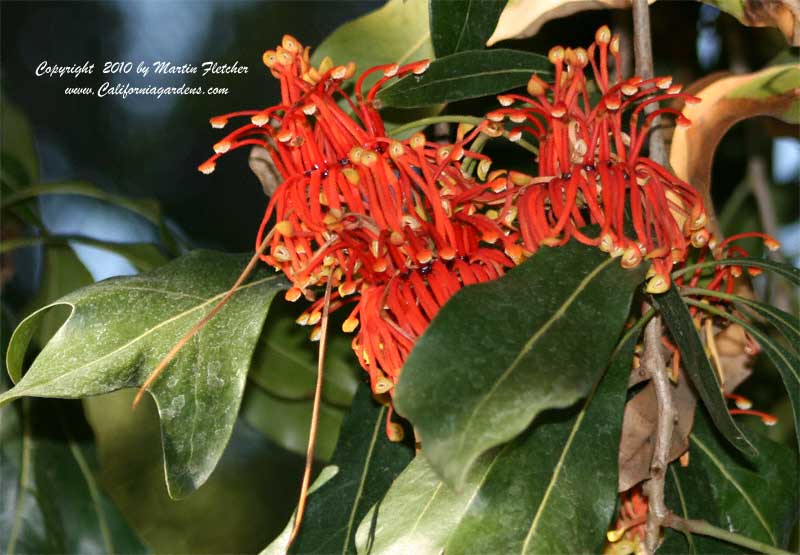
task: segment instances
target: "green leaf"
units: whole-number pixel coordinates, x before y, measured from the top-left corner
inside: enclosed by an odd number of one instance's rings
[[[34,185],[5,196],[0,204],[0,209],[6,210],[20,203],[34,200],[41,196],[54,195],[77,195],[96,199],[128,210],[138,215],[153,224],[159,231],[161,240],[166,248],[176,254],[179,249],[176,239],[168,229],[163,219],[159,205],[154,201],[146,199],[133,199],[107,192],[87,182],[64,182],[66,183],[42,184]]]
[[[685,299],[685,303],[708,311],[743,327],[759,344],[769,359],[779,372],[786,388],[791,403],[794,416],[794,424],[798,445],[800,447],[800,357],[791,349],[786,349],[755,326],[748,322],[724,311],[691,299]]]
[[[754,267],[770,271],[786,279],[791,283],[800,287],[800,269],[787,264],[765,259],[753,258],[732,258],[728,259],[717,260],[691,265],[672,273],[672,277],[678,277],[694,271],[699,268],[712,268],[716,266],[729,266]]]
[[[532,74],[550,75],[550,64],[544,56],[522,51],[506,49],[474,50],[456,53],[434,60],[422,76],[410,75],[384,88],[377,96],[383,106],[406,108],[425,106],[491,95],[526,85]]]
[[[628,271],[621,268],[617,260],[583,244],[571,243],[557,249],[543,248],[523,264],[496,281],[462,289],[444,306],[409,356],[395,394],[395,408],[418,429],[427,459],[448,484],[458,489],[478,456],[492,447],[505,443],[526,429],[537,414],[546,409],[570,406],[589,392],[595,372],[606,367],[628,313],[633,292],[643,279],[644,268]]]
[[[147,551],[99,486],[95,449],[78,404],[26,399],[22,404],[0,408],[0,476],[0,496],[4,509],[4,518],[0,519],[0,549],[9,555],[18,553],[45,554],[78,553],[86,554],[143,553]]]
[[[338,473],[320,487],[313,495],[309,495],[303,525],[289,553],[356,553],[355,535],[358,524],[371,506],[382,498],[394,480],[413,458],[413,451],[407,444],[390,442],[384,433],[387,407],[378,405],[373,399],[368,387],[362,386],[356,394],[351,410],[342,429],[339,442],[331,462],[338,468]],[[271,545],[268,550],[279,548]],[[276,544],[282,541],[279,537]]]
[[[35,147],[33,133],[25,116],[16,106],[9,102],[3,95],[0,99],[0,145],[2,145],[2,154],[18,161],[24,170],[26,176],[25,183],[32,183],[38,181],[39,175],[39,167],[38,158]],[[5,173],[2,178],[5,182]]]
[[[437,57],[441,57],[461,51],[482,49],[492,33],[506,2],[502,0],[430,0],[430,23],[433,46]]]
[[[278,534],[290,515],[296,499],[303,470],[304,458],[283,449],[268,440],[257,430],[238,419],[223,455],[213,473],[203,487],[181,500],[170,499],[165,487],[158,414],[155,404],[147,397],[136,411],[130,411],[134,390],[123,390],[82,400],[89,422],[95,432],[101,471],[99,480],[126,518],[146,543],[157,553],[255,553]]]
[[[264,331],[257,346],[249,376],[250,380],[272,395],[288,400],[312,400],[316,385],[317,361],[317,344],[309,341],[309,328],[298,325],[295,321],[305,307],[292,303],[278,301],[271,308]],[[323,400],[328,404],[344,408],[349,406],[356,391],[362,372],[352,350],[350,336],[340,333],[334,324],[338,315],[334,314],[328,335],[324,373]]]
[[[734,421],[730,414],[715,372],[708,359],[692,318],[677,289],[673,287],[664,294],[652,296],[653,304],[661,315],[669,330],[673,340],[681,353],[681,362],[718,429],[735,447],[744,453],[755,454],[754,448]]]
[[[95,280],[74,252],[70,246],[62,246],[52,246],[44,251],[41,279],[37,293],[26,308],[26,313],[31,313],[49,305],[69,293],[90,284]],[[48,310],[42,314],[38,330],[35,336],[36,342],[40,347],[45,345],[59,329],[64,322],[66,310]]]
[[[27,317],[13,333],[7,354],[8,372],[18,384],[0,397],[0,404],[24,396],[57,397],[83,397],[141,385],[162,358],[222,297],[244,267],[248,256],[196,251],[150,273],[100,282],[74,292]],[[243,391],[248,367],[270,303],[276,293],[288,285],[283,278],[259,269],[220,312],[184,348],[150,390],[158,406],[161,421],[167,483],[171,496],[179,497],[190,493],[206,480],[216,464],[230,436]],[[71,307],[70,317],[37,357],[23,377],[22,366],[28,344],[40,321],[53,307]]]
[[[459,491],[448,488],[422,457],[418,457],[395,482],[387,495],[362,521],[357,536],[359,553],[459,554],[464,553],[570,553],[598,552],[615,508],[617,493],[617,451],[635,334],[618,353],[607,373],[603,370],[594,376],[592,390],[581,408],[547,412],[539,416],[528,431],[504,447],[482,457],[469,473],[463,488]]]
[[[297,325],[295,321],[305,306],[279,301],[273,304],[255,353],[248,378],[250,383],[245,393],[242,409],[244,419],[282,447],[303,456],[306,452],[317,370],[317,343],[309,342],[309,328]],[[328,461],[334,450],[342,421],[358,386],[361,371],[351,349],[351,338],[338,332],[335,315],[328,335],[319,429],[317,436],[316,458]]]
[[[753,442],[759,451],[759,456],[747,457],[729,448],[723,438],[715,432],[706,412],[700,410],[690,440],[690,464],[685,468],[672,464],[668,478],[667,503],[680,517],[707,520],[712,524],[767,544],[785,548],[798,517],[797,453],[756,433],[752,434]],[[667,537],[667,542],[660,551],[700,553],[741,553],[741,549],[711,538],[695,535],[687,537],[671,532]]]
[[[379,65],[393,63],[401,64],[433,57],[433,48],[431,43],[427,2],[423,0],[389,0],[384,6],[366,15],[341,25],[314,50],[311,63],[317,67],[324,57],[330,56],[335,64],[343,65],[351,61],[355,62],[360,71]]]
[[[275,396],[257,387],[248,387],[244,395],[241,411],[241,417],[252,426],[260,431],[272,441],[291,452],[301,455],[306,455],[313,400],[289,400]],[[315,453],[315,458],[325,461],[330,459],[334,451],[345,411],[322,402],[320,410]]]
[[[103,241],[80,235],[45,235],[41,236],[12,239],[0,243],[0,253],[7,252],[15,249],[40,245],[62,247],[67,246],[72,242],[98,248],[123,256],[140,272],[151,270],[166,263],[168,259],[159,249],[157,245],[150,243],[124,243]]]

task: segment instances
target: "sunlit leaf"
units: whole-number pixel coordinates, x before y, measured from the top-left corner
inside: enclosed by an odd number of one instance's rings
[[[433,50],[429,25],[428,6],[426,0],[389,0],[385,5],[368,14],[342,25],[330,35],[313,51],[312,64],[317,67],[324,57],[330,56],[335,64],[344,65],[351,61],[355,63],[360,71],[382,64],[396,63],[401,64],[433,57]]]
[[[440,57],[462,51],[468,50],[481,49],[492,32],[499,16],[506,2],[502,0],[430,0],[430,23],[432,40],[436,56]]]
[[[712,5],[725,12],[729,13],[745,25],[753,27],[777,27],[786,38],[787,42],[795,46],[800,46],[800,6],[792,0],[703,0],[703,2]]]
[[[524,51],[504,49],[476,50],[460,52],[435,60],[422,76],[410,75],[384,88],[377,96],[381,103],[386,106],[406,108],[424,106],[485,96],[502,92],[525,85],[534,73],[545,75],[550,73],[550,64],[544,56]]]
[[[644,269],[623,270],[618,261],[595,249],[574,242],[558,249],[544,248],[500,280],[462,289],[441,310],[410,355],[404,367],[394,398],[398,412],[408,418],[419,432],[425,457],[450,486],[460,487],[479,454],[510,440],[527,428],[536,415],[546,409],[570,406],[589,392],[595,372],[606,367],[628,314],[633,292],[643,279]]]
[[[588,380],[595,382],[587,398],[580,408],[547,412],[537,417],[530,429],[505,446],[482,456],[470,471],[461,490],[453,490],[441,481],[423,457],[416,458],[395,482],[385,498],[362,520],[357,536],[359,553],[392,554],[413,553],[423,555],[474,553],[569,553],[598,552],[616,503],[617,458],[614,446],[618,441],[635,336],[619,352],[604,378],[604,369]]]
[[[629,8],[631,4],[630,0],[509,0],[498,21],[496,28],[487,42],[488,47],[503,40],[525,38],[535,35],[545,23],[553,19],[568,16],[581,11],[588,10],[619,8]],[[650,4],[656,0],[648,0]]]
[[[0,404],[25,396],[76,398],[139,386],[178,340],[220,300],[245,265],[247,257],[203,251],[196,251],[152,272],[132,277],[110,279],[78,290],[27,317],[14,332],[8,350],[8,372],[18,384],[0,397]],[[179,497],[190,493],[206,480],[216,464],[230,436],[241,398],[250,361],[272,298],[287,285],[282,277],[260,269],[230,301],[183,350],[151,388],[161,419],[167,482],[171,495]],[[70,316],[37,357],[23,377],[22,370],[28,344],[42,317],[58,306]]]

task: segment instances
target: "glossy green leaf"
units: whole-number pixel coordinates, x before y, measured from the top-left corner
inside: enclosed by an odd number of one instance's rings
[[[498,18],[506,3],[504,0],[430,0],[430,21],[431,35],[434,48],[437,57],[441,57],[461,51],[482,49],[495,28]]]
[[[743,327],[758,343],[780,374],[791,402],[794,419],[794,426],[798,444],[800,447],[800,359],[793,349],[786,348],[749,322],[726,312],[701,303],[692,299],[685,299],[686,303],[708,311]]]
[[[526,85],[533,73],[545,76],[550,74],[550,65],[546,57],[528,52],[506,49],[474,50],[456,53],[434,60],[425,73],[419,76],[410,75],[384,88],[376,97],[383,105],[392,107],[411,108],[480,97],[499,93]]]
[[[753,267],[758,268],[772,272],[786,279],[795,285],[800,287],[800,269],[787,264],[766,259],[752,258],[731,258],[711,261],[698,264],[694,264],[672,273],[672,277],[677,277],[694,271],[698,268],[712,268],[716,266],[730,266]]]
[[[607,374],[603,368],[592,380],[592,390],[580,408],[546,412],[537,418],[530,429],[504,447],[482,456],[469,473],[463,488],[459,492],[445,485],[422,457],[418,457],[398,478],[386,496],[362,521],[357,536],[358,553],[388,554],[413,553],[422,555],[474,553],[566,553],[598,552],[615,507],[617,495],[617,451],[634,341],[630,340],[619,351]]]
[[[715,424],[720,431],[736,448],[745,453],[754,454],[754,448],[747,438],[731,417],[716,374],[710,363],[696,329],[692,318],[677,289],[673,286],[666,293],[652,296],[653,304],[660,314],[681,354],[682,366],[689,376],[696,390],[710,414]]]
[[[7,554],[51,554],[74,553],[88,554],[143,553],[147,551],[99,485],[95,450],[90,432],[80,413],[80,405],[59,401],[26,399],[21,403],[0,408],[0,502],[3,508],[3,516],[0,520],[0,549]]]
[[[499,280],[462,289],[444,306],[411,353],[405,365],[394,397],[397,411],[410,420],[420,434],[426,458],[449,485],[459,488],[479,454],[510,440],[527,428],[536,415],[546,409],[570,406],[590,391],[594,374],[607,365],[629,311],[633,292],[643,279],[644,268],[629,271],[621,268],[618,261],[597,250],[575,242],[556,249],[544,248]]]
[[[12,336],[7,357],[9,374],[18,384],[0,397],[0,404],[24,396],[77,398],[140,385],[177,341],[219,301],[242,270],[248,257],[203,251],[196,251],[152,272],[131,277],[110,279],[76,291],[24,319]],[[219,459],[231,433],[243,392],[247,371],[270,303],[276,293],[288,286],[281,276],[259,269],[220,312],[184,348],[150,390],[158,406],[161,423],[167,482],[171,495],[179,497],[190,493],[206,480]],[[56,307],[66,307],[72,310],[67,320],[34,361],[23,377],[23,362],[29,342],[43,316]]]
[[[351,61],[355,62],[360,72],[377,65],[392,63],[402,64],[433,57],[433,50],[430,33],[427,1],[423,0],[389,0],[385,5],[366,15],[341,25],[313,51],[312,64],[317,67],[324,57],[330,56],[336,65],[344,65]]]
[[[134,390],[123,390],[83,400],[88,420],[95,433],[100,465],[100,481],[129,523],[155,553],[180,554],[255,553],[279,533],[288,518],[296,501],[305,458],[282,449],[239,418],[223,455],[213,473],[202,487],[184,499],[176,500],[170,498],[165,487],[157,407],[148,397],[136,411],[130,411]]]
[[[760,455],[747,458],[729,447],[721,436],[715,432],[706,412],[700,410],[690,440],[690,461],[687,468],[672,464],[668,478],[667,503],[680,517],[706,520],[714,525],[770,545],[786,548],[790,534],[798,519],[798,482],[796,453],[758,433],[750,434]],[[658,552],[673,553],[741,553],[741,549],[714,539],[697,535],[686,536],[672,532],[667,534],[667,542]]]
[[[358,524],[372,505],[381,500],[394,480],[413,458],[413,449],[405,443],[391,443],[385,433],[387,407],[378,405],[373,399],[368,387],[362,386],[357,393],[350,412],[342,429],[339,442],[330,463],[339,469],[336,475],[323,484],[313,495],[309,495],[303,525],[289,553],[356,553],[355,535]],[[273,546],[267,547],[268,551],[279,549],[281,544],[285,546],[286,538],[278,538]]]
[[[51,304],[69,293],[92,283],[94,279],[69,245],[51,246],[43,252],[43,263],[41,271],[41,280],[36,294],[27,307],[25,313],[29,314]],[[36,341],[39,346],[43,346],[49,341],[62,325],[67,310],[48,310],[42,314],[39,326],[35,336]]]
[[[168,259],[159,249],[157,245],[150,243],[126,243],[103,241],[84,236],[62,235],[46,235],[13,239],[0,243],[0,253],[20,248],[42,245],[49,247],[65,247],[72,243],[99,248],[124,257],[140,272],[151,270],[166,263]]]
[[[153,224],[159,231],[161,240],[166,248],[174,253],[178,252],[177,240],[168,229],[163,219],[159,205],[154,201],[146,199],[133,199],[107,192],[90,183],[84,182],[66,182],[62,183],[42,184],[33,185],[5,196],[0,204],[0,209],[4,210],[14,207],[20,203],[32,201],[41,196],[54,195],[75,195],[92,198],[126,209],[138,215]]]

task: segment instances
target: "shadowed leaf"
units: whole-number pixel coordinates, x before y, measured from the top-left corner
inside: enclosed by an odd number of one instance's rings
[[[606,367],[628,313],[634,289],[641,283],[645,269],[623,270],[616,259],[585,245],[570,243],[558,249],[543,248],[523,264],[494,282],[468,287],[458,292],[443,308],[420,339],[405,364],[394,398],[398,412],[408,418],[419,432],[425,457],[450,486],[459,488],[477,457],[487,450],[511,440],[529,426],[536,415],[545,409],[570,406],[589,392],[595,372]]]
[[[502,0],[430,0],[430,23],[432,40],[436,56],[440,57],[462,51],[482,48],[495,27],[498,17],[506,2]]]

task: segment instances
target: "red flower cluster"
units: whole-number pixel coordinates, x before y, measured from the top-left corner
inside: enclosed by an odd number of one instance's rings
[[[311,337],[319,338],[323,299],[315,299],[313,288],[331,283],[331,311],[350,305],[343,331],[356,333],[352,345],[376,393],[391,393],[407,356],[438,311],[462,286],[494,280],[542,246],[559,246],[572,239],[604,249],[627,269],[652,260],[647,290],[655,294],[670,288],[672,266],[685,264],[692,245],[716,257],[737,252],[727,241],[717,245],[708,230],[702,199],[692,187],[640,153],[656,117],[674,114],[680,126],[690,123],[672,107],[646,112],[650,104],[676,98],[695,102],[667,77],[610,79],[609,56],[619,65],[619,41],[604,25],[588,49],[554,47],[548,55],[555,68],[555,81],[549,85],[534,74],[527,87],[532,98],[511,93],[497,97],[504,108],[493,111],[479,127],[459,128],[455,144],[435,144],[418,132],[405,141],[389,138],[373,100],[381,87],[392,79],[425,72],[429,62],[383,65],[366,70],[356,81],[352,96],[343,91],[342,82],[355,76],[355,65],[335,66],[328,57],[316,68],[310,64],[309,51],[287,34],[278,49],[264,53],[264,63],[281,83],[281,103],[261,110],[242,111],[211,118],[212,127],[223,128],[231,117],[249,116],[251,120],[214,145],[215,154],[198,168],[210,174],[221,154],[243,146],[258,145],[268,150],[283,180],[269,202],[257,238],[256,247],[269,243],[262,260],[285,273],[294,286],[286,293],[291,302],[303,297],[314,301],[297,323],[314,326]],[[506,136],[515,141],[528,132],[539,141],[538,177],[502,170],[490,171],[491,159],[466,147],[480,134],[501,136],[505,119],[513,123]],[[708,288],[731,287],[737,268],[720,268]],[[593,106],[586,69],[589,65],[601,97]],[[590,235],[583,228],[593,223],[599,231]],[[277,223],[268,234],[266,228],[273,215]],[[478,179],[470,175],[476,166]]]
[[[282,104],[257,111],[238,112],[210,119],[213,127],[223,127],[234,116],[250,116],[252,123],[242,126],[214,146],[216,154],[198,168],[209,174],[221,154],[241,146],[258,145],[268,150],[284,180],[271,199],[258,234],[257,245],[270,240],[270,251],[261,258],[284,273],[293,283],[286,299],[315,298],[311,288],[331,282],[333,288],[331,311],[352,303],[354,307],[342,326],[347,333],[358,329],[352,345],[376,393],[391,392],[408,353],[442,305],[462,286],[495,279],[521,259],[522,251],[508,231],[508,220],[490,206],[505,205],[505,215],[511,207],[500,191],[479,183],[462,171],[462,159],[469,157],[477,160],[479,175],[487,176],[490,159],[463,147],[490,125],[477,126],[451,146],[432,143],[420,132],[401,142],[388,137],[372,99],[387,81],[413,73],[420,74],[429,66],[427,60],[402,66],[392,64],[369,69],[357,79],[353,99],[342,90],[341,83],[355,74],[355,66],[335,66],[326,58],[318,69],[310,66],[308,49],[286,35],[280,47],[264,54],[264,62],[281,84]],[[318,299],[298,320],[299,324],[315,326],[311,339],[318,339],[323,299]],[[364,95],[364,81],[374,74],[379,77]],[[277,223],[265,239],[266,224],[274,214]]]
[[[707,220],[701,197],[691,186],[677,178],[662,166],[641,154],[644,142],[656,118],[667,115],[676,115],[678,125],[690,125],[689,121],[673,108],[660,108],[647,115],[645,108],[653,103],[678,98],[694,103],[697,98],[681,93],[681,85],[673,85],[670,77],[611,79],[608,67],[609,56],[613,56],[620,68],[619,39],[605,25],[597,31],[595,41],[588,49],[555,47],[548,54],[555,68],[555,83],[547,84],[534,74],[527,87],[532,98],[511,94],[498,97],[504,107],[488,114],[489,119],[499,122],[507,119],[519,125],[511,131],[512,139],[528,132],[539,140],[538,177],[533,185],[518,192],[519,225],[525,248],[533,252],[541,245],[562,245],[572,238],[621,258],[622,267],[637,267],[644,258],[653,261],[648,291],[658,293],[669,289],[672,264],[685,259],[690,245],[701,247],[708,242]],[[600,98],[593,106],[586,69],[590,65]],[[590,237],[580,231],[589,223],[599,226],[598,235]],[[632,225],[632,233],[625,228],[628,220]]]

